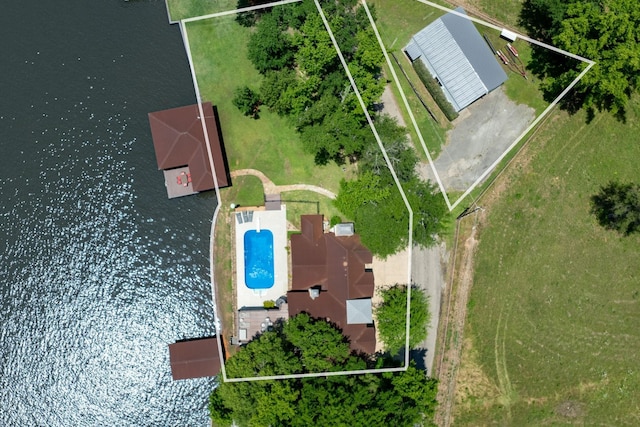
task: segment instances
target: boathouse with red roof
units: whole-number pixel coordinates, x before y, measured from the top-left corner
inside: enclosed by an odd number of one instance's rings
[[[220,372],[221,367],[220,354],[216,337],[211,337],[177,342],[169,345],[170,364],[173,380],[187,379],[214,376]]]
[[[169,198],[179,197],[213,189],[215,188],[214,178],[209,158],[208,141],[213,161],[218,186],[222,188],[230,185],[230,177],[225,153],[215,109],[209,101],[202,104],[208,139],[205,137],[199,110],[197,104],[149,113],[149,120],[157,160],[158,168],[164,172],[165,182]]]

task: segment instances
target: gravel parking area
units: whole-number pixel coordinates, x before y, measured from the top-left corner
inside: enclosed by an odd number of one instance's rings
[[[451,191],[464,191],[507,149],[535,118],[535,111],[527,105],[518,105],[508,98],[504,92],[504,87],[500,87],[461,112],[460,117],[454,121],[454,127],[447,135],[447,142],[440,155],[435,161],[435,166],[446,190]],[[421,174],[426,178],[434,180],[430,166],[426,164],[421,166]]]

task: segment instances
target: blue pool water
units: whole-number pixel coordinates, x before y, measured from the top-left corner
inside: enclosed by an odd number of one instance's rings
[[[255,230],[250,230],[244,233],[244,248],[245,282],[246,286],[251,289],[267,289],[272,287],[274,283],[274,264],[273,235],[271,231],[267,230],[262,230],[259,232]]]

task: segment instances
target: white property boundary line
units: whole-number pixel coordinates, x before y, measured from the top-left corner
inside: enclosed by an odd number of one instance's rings
[[[212,221],[210,246],[213,251],[215,224],[221,207],[221,201],[218,183],[206,125],[202,108],[202,101],[193,61],[186,27],[186,23],[224,16],[298,2],[303,0],[285,0],[272,3],[184,19],[179,22],[181,32],[189,64],[201,121],[206,143],[210,166],[213,173],[217,204]],[[409,349],[410,306],[411,290],[412,251],[413,241],[412,235],[413,221],[413,211],[402,188],[384,147],[344,58],[318,0],[314,0],[317,8],[356,95],[385,159],[404,202],[409,214],[408,247],[409,253],[407,270],[408,280],[406,323],[406,338],[405,347]],[[343,371],[296,374],[236,378],[227,377],[224,357],[221,357],[221,371],[224,382],[236,382],[274,380],[351,375],[371,374],[406,371],[409,365],[409,351],[405,351],[404,366],[393,368],[385,368]],[[214,317],[217,331],[216,338],[220,356],[224,354],[220,335],[221,323],[218,316],[215,289],[213,252],[210,258],[212,302],[214,307]]]
[[[221,207],[221,201],[218,182],[209,139],[205,117],[202,106],[202,101],[200,91],[198,86],[188,38],[188,34],[183,21],[179,21],[179,25],[189,64],[192,78],[202,127],[205,139],[209,161],[213,176],[216,198],[217,202],[212,221],[210,236],[210,246],[211,250],[210,261],[210,271],[212,298],[216,331],[217,344],[220,356],[224,354],[219,332],[221,324],[216,307],[215,294],[213,251],[214,234],[216,221]],[[221,357],[221,371],[226,378],[225,366]]]
[[[449,209],[451,211],[453,208],[448,198],[446,191],[437,171],[431,156],[416,122],[415,118],[411,109],[409,106],[408,101],[400,85],[400,83],[396,73],[380,35],[376,25],[365,0],[362,0],[362,2],[381,49],[389,67],[394,80],[400,92],[402,99],[409,114],[412,123],[415,129],[428,160],[442,194]]]
[[[452,205],[424,141],[421,131],[418,127],[403,90],[398,79],[376,25],[369,11],[366,0],[360,0],[363,4],[394,79],[418,136],[445,201],[450,211],[456,208],[498,165],[525,136],[534,128],[583,77],[596,63],[593,61],[528,37],[511,30],[519,38],[552,51],[588,64],[588,65],[550,104],[513,142],[476,180]],[[469,16],[427,0],[414,0],[424,4],[458,16],[499,31],[506,29],[480,19]]]

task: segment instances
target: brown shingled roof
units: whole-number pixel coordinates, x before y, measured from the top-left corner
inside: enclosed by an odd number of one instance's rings
[[[166,170],[184,166],[188,166],[191,174],[193,190],[197,192],[214,189],[214,184],[207,149],[197,104],[149,113],[149,120],[159,169]],[[208,102],[202,105],[219,187],[225,187],[229,185],[229,175],[223,152],[222,144],[212,104]]]
[[[218,374],[221,368],[220,355],[215,337],[178,342],[169,345],[170,361],[173,380],[214,376]]]
[[[374,281],[373,272],[365,270],[365,264],[372,262],[372,255],[361,243],[358,235],[336,237],[334,233],[323,233],[323,215],[303,215],[301,219],[301,234],[291,235],[292,283],[292,290],[287,293],[290,317],[305,311],[313,317],[326,319],[338,326],[350,340],[352,349],[370,354],[375,351],[375,329],[371,326],[363,324],[347,324],[346,301],[350,299],[372,298],[374,290]],[[317,298],[311,299],[308,289],[319,288],[320,292]]]

